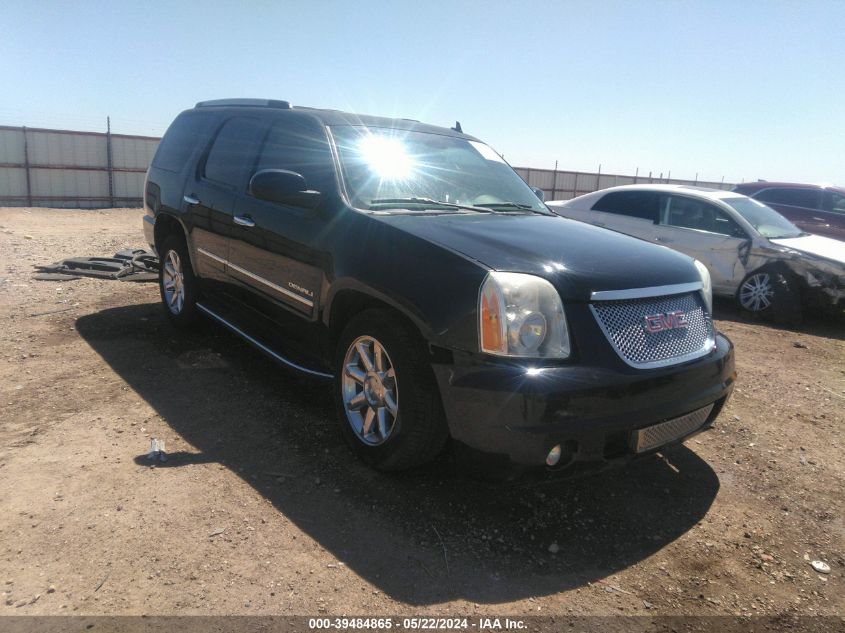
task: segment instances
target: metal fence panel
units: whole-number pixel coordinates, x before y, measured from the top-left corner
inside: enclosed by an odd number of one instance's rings
[[[26,171],[22,168],[2,168],[0,171],[0,198],[5,197],[11,197],[20,198],[22,203],[26,203],[26,195],[27,191],[26,182]]]
[[[582,173],[578,173],[576,176],[576,185],[575,190],[578,195],[594,191],[598,189],[598,174]]]
[[[95,199],[108,196],[108,172],[95,170],[47,169],[36,168],[31,170],[32,194],[33,198],[72,198]]]
[[[0,129],[0,163],[9,164],[21,164],[25,162],[24,141],[23,132],[19,129]]]
[[[554,172],[549,170],[537,170],[531,169],[528,183],[530,186],[540,188],[546,190],[551,190],[553,187]]]
[[[598,175],[598,189],[602,189],[619,185],[618,184],[618,177],[614,175]]]
[[[145,173],[129,172],[116,172],[113,174],[114,192],[115,198],[140,198],[143,187]],[[116,206],[127,206],[124,202]]]
[[[30,165],[46,165],[84,167],[103,167],[107,165],[106,145],[104,136],[89,134],[70,134],[58,132],[27,131],[27,135]]]
[[[556,190],[573,191],[576,186],[576,174],[572,172],[558,172]]]
[[[118,168],[130,168],[146,170],[149,165],[158,146],[158,140],[128,137],[112,135],[112,155],[113,167]]]

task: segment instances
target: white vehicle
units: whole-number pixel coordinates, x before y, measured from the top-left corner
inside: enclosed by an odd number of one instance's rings
[[[601,190],[566,201],[552,201],[547,204],[557,214],[667,246],[704,262],[710,273],[714,294],[735,298],[741,307],[752,312],[770,312],[790,320],[799,317],[802,302],[821,299],[824,304],[838,305],[845,297],[845,242],[805,233],[768,206],[749,197],[733,192],[679,185],[628,185]]]

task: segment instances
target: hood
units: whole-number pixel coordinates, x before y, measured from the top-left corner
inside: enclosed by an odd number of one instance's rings
[[[589,301],[591,292],[650,287],[701,281],[691,258],[670,249],[612,231],[557,216],[487,214],[403,215],[395,214],[374,217],[397,228],[466,256],[493,270],[535,274],[550,281],[566,301]]]
[[[775,239],[770,239],[771,242],[781,246],[829,260],[845,265],[845,242],[838,240],[816,235],[808,235],[793,238]]]

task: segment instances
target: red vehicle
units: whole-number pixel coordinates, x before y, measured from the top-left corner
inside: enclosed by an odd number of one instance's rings
[[[826,236],[845,241],[845,187],[836,186],[758,181],[760,182],[739,184],[732,190],[746,195],[766,204],[776,210],[800,228],[810,233]]]

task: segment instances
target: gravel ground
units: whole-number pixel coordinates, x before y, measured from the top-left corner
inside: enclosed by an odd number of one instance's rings
[[[177,335],[163,319],[155,285],[86,279],[62,282],[33,281],[31,265],[79,255],[109,255],[126,247],[144,247],[139,209],[92,210],[0,209],[0,558],[1,614],[335,614],[552,615],[633,614],[662,615],[845,615],[845,563],[843,425],[845,418],[845,328],[842,320],[809,319],[798,332],[744,319],[725,302],[717,304],[718,327],[736,343],[739,377],[735,393],[713,429],[658,457],[594,477],[534,487],[483,484],[453,471],[447,458],[416,472],[391,477],[368,470],[351,455],[336,430],[329,388],[285,373],[231,335],[207,323],[188,336]],[[169,461],[153,465],[146,458],[152,437],[165,439]],[[810,565],[824,560],[832,571],[820,575]]]

